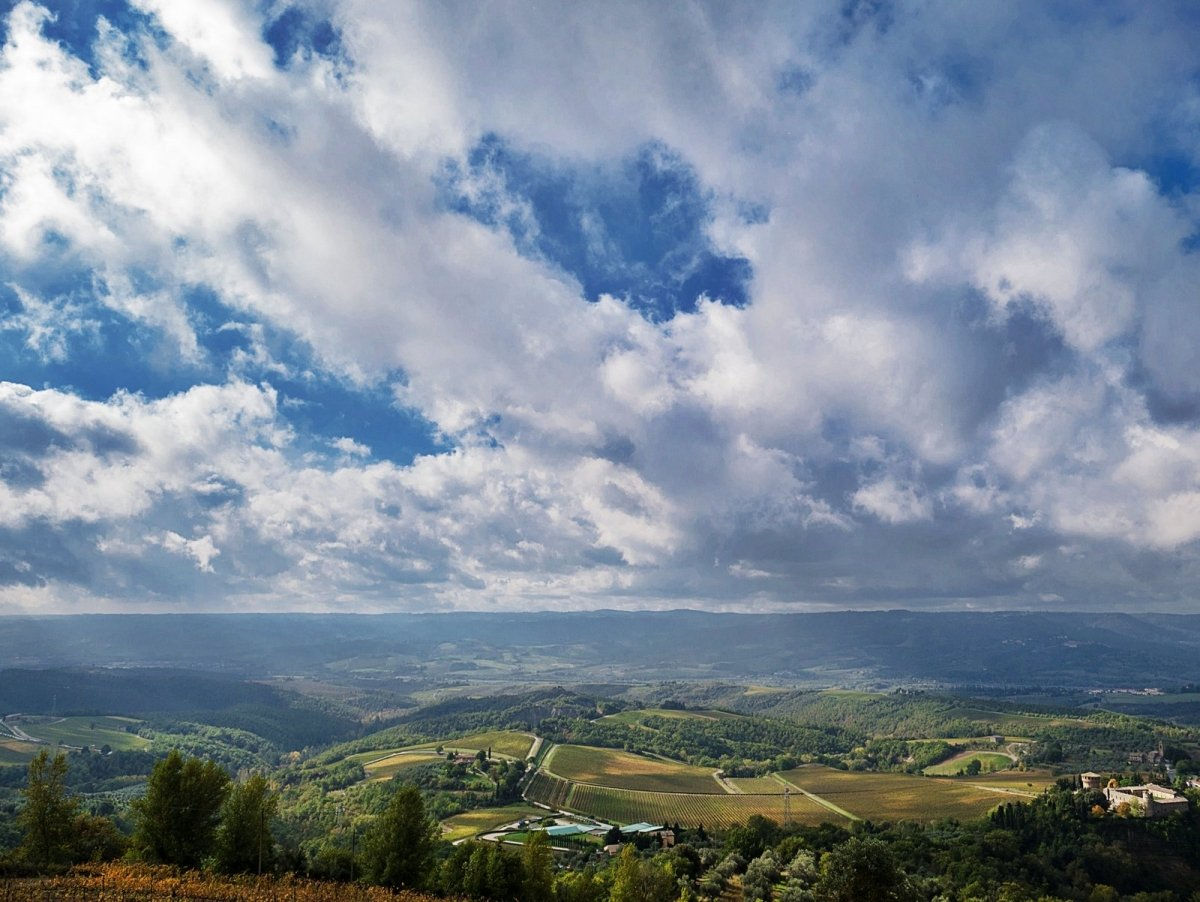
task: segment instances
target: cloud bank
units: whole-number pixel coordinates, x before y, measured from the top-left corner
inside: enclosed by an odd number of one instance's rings
[[[1069,11],[1044,4],[864,3],[724,5],[382,4],[340,0],[243,4],[225,0],[106,0],[58,13],[24,0],[7,11],[0,54],[0,611],[670,607],[817,609],[839,607],[1192,609],[1200,565],[1200,92],[1194,53],[1200,21],[1189,4],[1121,4]]]

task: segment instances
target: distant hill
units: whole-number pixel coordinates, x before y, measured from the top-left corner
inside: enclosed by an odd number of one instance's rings
[[[668,679],[741,680],[803,685],[881,686],[906,683],[985,686],[1128,687],[1171,685],[1200,681],[1200,615],[1027,612],[991,613],[844,612],[808,614],[714,614],[692,611],[599,613],[324,615],[283,614],[96,615],[0,618],[0,659],[9,667],[152,667],[201,669],[241,676],[340,674],[371,680],[384,679],[625,683]]]

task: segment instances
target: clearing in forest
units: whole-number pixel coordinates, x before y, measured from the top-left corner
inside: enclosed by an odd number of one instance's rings
[[[954,776],[965,772],[972,761],[978,761],[980,766],[979,774],[987,774],[1008,769],[1016,760],[1014,756],[1005,753],[993,751],[967,750],[937,764],[925,767],[922,773],[932,776]]]
[[[148,739],[127,731],[126,727],[135,728],[140,721],[130,718],[115,716],[82,715],[54,718],[20,719],[19,726],[28,735],[46,742],[76,747],[88,746],[97,749],[107,745],[114,750],[135,750],[149,747],[151,743]]]

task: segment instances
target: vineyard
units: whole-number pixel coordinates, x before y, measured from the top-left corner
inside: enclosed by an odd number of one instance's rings
[[[853,772],[818,766],[806,766],[782,773],[784,779],[862,818],[878,821],[914,820],[927,822],[944,818],[966,819],[981,816],[995,806],[1013,797],[968,783],[902,774]]]
[[[724,794],[725,790],[714,780],[711,770],[611,749],[571,745],[562,745],[553,749],[544,767],[557,776],[575,782],[650,792],[674,792]]]
[[[83,866],[64,876],[0,880],[0,902],[47,899],[59,902],[157,902],[162,899],[189,902],[433,902],[434,896],[408,891],[393,892],[381,887],[320,882],[289,878],[220,877],[192,871],[180,872],[170,868],[113,863]]]
[[[820,766],[804,766],[778,775],[794,788],[789,801],[791,820],[799,823],[844,822],[843,816],[804,794],[811,793],[853,815],[878,822],[908,820],[928,822],[944,818],[968,819],[982,815],[1001,802],[1032,796],[1045,787],[1045,774],[1006,772],[972,781],[928,778],[896,773],[851,772]],[[725,795],[711,778],[712,791],[688,792],[636,788],[639,774],[616,774],[622,785],[611,785],[614,776],[598,772],[593,759],[584,759],[592,768],[574,767],[573,773],[586,772],[593,780],[580,782],[542,771],[535,775],[528,788],[526,797],[556,809],[569,810],[602,820],[624,824],[638,821],[675,822],[688,826],[724,827],[758,813],[783,822],[785,782],[773,777],[736,778],[729,781],[740,793]],[[603,762],[645,759],[608,750],[579,749],[599,752]],[[561,752],[579,747],[562,746],[555,751],[554,766],[558,771]],[[662,781],[662,776],[650,775],[652,781]],[[651,765],[670,764],[650,760]],[[566,761],[576,766],[576,757]]]
[[[622,824],[644,821],[658,823],[678,823],[687,827],[723,828],[757,814],[769,817],[781,823],[788,819],[795,823],[816,824],[827,821],[842,822],[842,818],[798,792],[792,792],[786,812],[782,784],[775,783],[777,794],[743,794],[660,792],[632,790],[571,782],[544,772],[538,772],[527,789],[527,798],[557,809],[569,810],[606,822]]]
[[[642,821],[661,824],[677,822],[686,827],[725,828],[736,822],[744,822],[752,815],[763,815],[781,823],[787,820],[783,795],[725,795],[643,792],[577,784],[571,789],[568,805],[570,809],[603,821],[623,823]],[[822,822],[841,819],[813,801],[798,793],[793,793],[789,802],[791,822],[814,825]]]
[[[572,784],[568,781],[540,770],[534,776],[527,787],[526,794],[527,798],[555,809],[563,808],[566,804]]]
[[[727,781],[740,793],[753,794],[782,794],[785,788],[783,784],[769,776],[762,777],[742,778],[731,778]]]

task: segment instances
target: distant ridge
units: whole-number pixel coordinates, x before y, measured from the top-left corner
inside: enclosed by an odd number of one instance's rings
[[[1200,614],[1142,614],[1058,612],[913,612],[905,610],[782,614],[734,614],[684,610],[644,612],[604,611],[516,613],[66,615],[0,617],[0,660],[6,667],[159,667],[200,669],[247,676],[319,674],[331,666],[383,677],[499,678],[562,682],[601,680],[695,679],[759,681],[788,685],[940,685],[1095,687],[1171,686],[1200,681]]]

